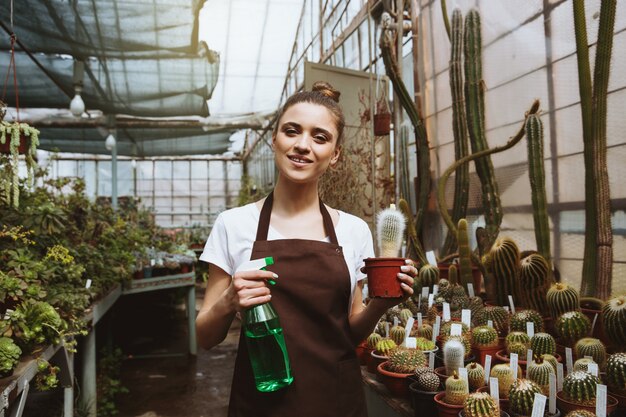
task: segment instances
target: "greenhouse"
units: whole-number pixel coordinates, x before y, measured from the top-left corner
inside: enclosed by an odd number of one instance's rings
[[[0,207],[0,416],[251,417],[307,416],[362,417],[626,416],[626,186],[620,178],[626,178],[626,4],[613,0],[7,0],[0,3]]]

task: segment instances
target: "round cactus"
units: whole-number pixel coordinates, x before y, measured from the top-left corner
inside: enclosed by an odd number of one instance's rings
[[[465,323],[449,321],[444,323],[443,323],[440,328],[440,335],[445,336],[449,336],[451,332],[452,325],[454,324],[458,324],[462,326],[462,335],[467,336],[469,337],[470,333],[470,329]]]
[[[527,332],[527,322],[531,322],[534,324],[534,328],[535,332],[543,332],[544,330],[543,319],[540,313],[534,310],[523,310],[511,315],[510,320],[510,331]]]
[[[602,310],[602,314],[604,329],[611,342],[616,346],[622,347],[626,345],[626,295],[620,295],[622,296],[615,297],[607,301]]]
[[[466,417],[500,417],[500,412],[499,405],[494,398],[485,392],[478,392],[470,394],[466,399],[464,406],[464,413]]]
[[[542,355],[538,355],[543,361],[549,363],[553,368],[555,372],[557,371],[558,363],[558,361],[556,357],[551,354],[540,354]]]
[[[453,339],[447,341],[444,345],[443,349],[444,361],[445,366],[447,375],[453,375],[453,373],[457,372],[459,368],[464,366],[465,347],[462,342],[458,340]]]
[[[579,409],[571,411],[564,416],[566,417],[596,417],[596,413],[587,410]]]
[[[534,360],[527,364],[526,378],[533,381],[539,385],[545,395],[549,395],[549,379],[551,374],[556,374],[555,368],[549,362],[545,361],[543,355],[534,359]]]
[[[428,287],[432,293],[433,285],[438,283],[440,275],[439,269],[435,266],[428,264],[424,264],[420,269],[418,274],[418,278],[420,281],[423,287]]]
[[[576,360],[574,364],[573,369],[575,371],[580,371],[589,372],[589,365],[592,364],[596,364],[596,363],[593,359],[589,358],[581,358],[577,360]]]
[[[497,346],[499,342],[498,337],[497,331],[493,328],[485,325],[486,326],[478,326],[473,329],[471,334],[472,338],[473,344],[478,347],[484,348]]]
[[[525,360],[527,353],[528,349],[528,345],[526,343],[518,342],[514,342],[506,345],[506,350],[509,355],[513,353],[517,354],[520,359],[521,360]]]
[[[530,345],[530,338],[527,333],[519,331],[512,331],[507,335],[505,339],[505,343],[507,346],[513,343],[520,343],[524,344],[528,346]]]
[[[497,304],[502,306],[508,304],[508,295],[512,295],[515,300],[519,300],[517,286],[520,267],[520,252],[516,243],[511,238],[500,238],[494,244],[490,252],[492,262],[491,265],[492,273],[495,279]]]
[[[509,408],[511,412],[523,416],[530,416],[532,413],[535,393],[543,394],[541,387],[536,383],[528,379],[518,379],[512,385],[509,392]]]
[[[546,293],[550,284],[551,276],[550,268],[548,263],[542,255],[534,253],[526,257],[521,260],[519,284],[521,289],[521,302],[524,307],[541,312],[548,312]]]
[[[498,379],[498,385],[499,397],[504,399],[508,398],[510,388],[515,380],[511,369],[509,364],[498,364],[493,366],[490,373],[490,377],[494,377]]]
[[[478,312],[479,311],[484,308],[484,304],[482,298],[478,297],[479,296],[475,296],[473,297],[469,297],[469,301],[467,307],[465,308],[470,309],[472,318],[473,317],[475,317]]]
[[[423,323],[421,327],[417,327],[417,323],[414,327],[415,330],[411,332],[411,336],[416,337],[422,337],[429,340],[432,340],[432,337],[433,329],[431,325],[424,323]]]
[[[406,308],[405,308],[401,310],[399,314],[399,318],[403,326],[406,326],[407,323],[409,318],[413,318],[413,314],[411,310]]]
[[[417,282],[417,278],[414,281],[414,293],[412,297],[407,298],[407,299],[404,303],[406,309],[407,309],[411,312],[412,316],[416,316],[418,312],[420,312],[417,302],[417,300],[420,295],[421,287],[420,288],[416,288],[416,286],[415,282]]]
[[[621,395],[626,395],[626,353],[616,353],[609,356],[606,362],[606,374],[607,384],[611,390]]]
[[[378,342],[376,346],[376,351],[383,355],[388,355],[392,350],[397,348],[397,344],[390,338],[384,338]]]
[[[485,371],[483,367],[479,364],[475,362],[472,362],[466,366],[468,376],[468,380],[469,388],[473,391],[485,385]]]
[[[579,293],[576,289],[564,283],[557,283],[552,285],[548,291],[546,297],[551,317],[556,320],[559,316],[569,311],[579,311],[580,309]]]
[[[468,383],[462,378],[458,376],[457,372],[454,372],[454,374],[446,379],[445,386],[445,392],[444,401],[449,404],[454,405],[463,405],[465,401],[469,394],[469,390]]]
[[[423,337],[417,337],[416,340],[416,348],[423,351],[430,351],[435,349],[436,345],[431,339],[427,339]]]
[[[595,362],[599,365],[600,369],[604,369],[605,365],[606,357],[606,349],[602,342],[599,339],[587,337],[579,340],[576,344],[574,348],[575,353],[577,357],[582,358],[586,356],[591,356]]]
[[[601,383],[599,378],[583,371],[574,371],[566,376],[563,381],[563,395],[565,399],[579,405],[591,406],[595,405],[596,389],[597,384]]]
[[[419,389],[423,391],[432,392],[436,392],[440,390],[440,386],[441,382],[440,378],[433,372],[427,372],[420,374],[417,378],[417,384]]]
[[[382,336],[377,333],[373,333],[368,336],[367,341],[367,347],[371,349],[375,349],[377,345],[377,343],[381,341],[382,340]]]
[[[578,340],[588,335],[591,327],[591,324],[587,316],[579,311],[570,311],[559,316],[555,323],[555,330],[567,346],[572,346]]]
[[[474,325],[479,326],[483,325],[487,325],[489,320],[493,321],[493,326],[496,330],[500,336],[505,336],[508,331],[509,323],[509,314],[503,307],[495,306],[488,306],[490,307],[485,307],[479,311],[477,313],[474,317]]]
[[[426,357],[422,351],[416,349],[399,348],[392,350],[389,354],[389,361],[387,365],[387,370],[398,373],[407,374],[413,373],[417,367],[422,367],[427,365]]]
[[[434,375],[434,371],[427,366],[419,366],[415,368],[414,373],[414,374],[416,378],[425,373],[433,373]]]
[[[530,347],[534,354],[538,355],[547,354],[555,356],[556,350],[556,342],[554,338],[549,334],[540,332],[535,334],[531,339]]]
[[[403,344],[404,342],[406,333],[405,328],[399,325],[398,325],[391,327],[389,334],[390,338],[399,346]]]

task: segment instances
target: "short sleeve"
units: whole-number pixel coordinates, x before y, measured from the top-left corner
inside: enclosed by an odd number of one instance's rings
[[[373,246],[373,241],[371,232],[368,226],[363,222],[362,224],[361,233],[359,233],[360,239],[356,243],[355,247],[357,251],[358,260],[356,269],[355,274],[357,282],[367,277],[365,273],[361,272],[361,269],[364,265],[364,259],[375,256]]]
[[[216,265],[227,273],[232,275],[234,271],[234,263],[232,258],[230,255],[227,228],[224,221],[224,217],[221,213],[217,218],[213,226],[202,253],[199,258],[202,261]]]

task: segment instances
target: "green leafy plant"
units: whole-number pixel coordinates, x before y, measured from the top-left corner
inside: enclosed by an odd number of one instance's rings
[[[19,362],[19,359],[22,352],[20,348],[15,344],[11,338],[5,337],[0,337],[0,378],[10,375]]]

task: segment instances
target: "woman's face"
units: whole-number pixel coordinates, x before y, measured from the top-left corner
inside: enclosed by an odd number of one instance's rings
[[[290,180],[297,183],[303,183],[318,179],[328,168],[337,162],[340,151],[337,145],[338,133],[332,113],[324,106],[311,103],[301,102],[292,106],[285,111],[280,119],[276,135],[273,139],[273,147],[275,154],[275,161],[280,173]]]

